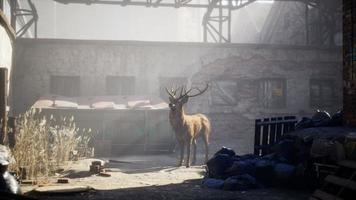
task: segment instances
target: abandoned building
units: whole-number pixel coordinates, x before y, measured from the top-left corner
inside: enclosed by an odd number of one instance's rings
[[[147,193],[147,199],[229,199],[238,197],[244,199],[260,199],[267,194],[278,199],[324,199],[331,198],[349,199],[356,192],[356,135],[356,91],[354,63],[355,59],[355,2],[351,0],[174,0],[47,0],[0,0],[0,113],[2,121],[0,143],[10,147],[16,164],[9,164],[9,170],[18,173],[25,198],[48,199],[46,188],[38,189],[37,177],[46,177],[46,184],[54,180],[70,182],[68,188],[81,190],[83,199],[88,197],[87,185],[100,192],[94,194],[93,199],[117,198],[131,199]],[[317,183],[302,191],[271,189],[256,189],[256,193],[248,191],[246,184],[237,194],[210,188],[227,188],[229,178],[216,175],[215,170],[221,151],[233,151],[236,159],[229,166],[231,171],[235,165],[241,171],[240,162],[253,162],[242,160],[243,155],[254,155],[253,166],[270,153],[277,154],[278,145],[289,141],[290,137],[301,139],[311,148],[308,154],[315,154],[316,149],[324,153],[337,148],[334,163],[313,157],[311,167]],[[184,115],[201,113],[209,119],[209,160],[207,166],[203,165],[203,141],[192,136],[205,125],[192,121],[194,130],[185,129],[188,125],[176,129],[172,115],[186,96]],[[186,163],[189,167],[190,144],[194,152],[192,157],[194,161],[197,142],[197,166],[186,168],[168,168],[176,165],[180,150],[187,155]],[[35,159],[49,159],[38,171],[22,151],[31,151]],[[329,179],[346,184],[334,194],[324,188]],[[246,173],[265,185],[267,172],[258,173],[257,169],[252,173]],[[354,170],[350,177],[336,177],[345,164]],[[280,161],[293,166],[294,177],[303,161]],[[91,171],[88,176],[70,171],[79,166]],[[187,138],[182,149],[177,130],[184,130]],[[59,176],[52,173],[59,165],[64,172]],[[90,183],[110,180],[107,186]],[[334,138],[325,142],[324,132]],[[101,159],[98,165],[88,159]],[[47,138],[48,142],[36,142]],[[326,115],[329,121],[323,124]],[[82,199],[74,194],[73,199]],[[177,192],[188,194],[179,196]],[[83,188],[74,187],[85,184]]]

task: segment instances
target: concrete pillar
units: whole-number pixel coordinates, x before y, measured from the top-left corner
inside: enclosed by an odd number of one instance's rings
[[[344,84],[343,99],[344,121],[345,125],[356,126],[356,64],[355,66],[356,60],[356,14],[356,2],[353,0],[343,0],[343,74]]]

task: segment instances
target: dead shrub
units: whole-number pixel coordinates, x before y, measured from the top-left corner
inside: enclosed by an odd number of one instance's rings
[[[23,171],[26,171],[25,179],[36,179],[39,177],[49,177],[53,175],[55,170],[69,160],[70,152],[76,149],[79,144],[87,143],[88,140],[91,136],[90,130],[81,130],[75,126],[74,117],[61,117],[57,120],[52,116],[48,118],[41,114],[41,109],[32,109],[18,117],[16,129],[16,143],[12,151],[15,162],[10,168],[23,176]]]

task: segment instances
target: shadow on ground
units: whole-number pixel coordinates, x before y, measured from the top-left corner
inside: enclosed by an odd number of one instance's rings
[[[294,190],[275,188],[258,189],[246,191],[226,191],[222,190],[205,188],[201,187],[201,179],[196,179],[194,180],[188,180],[178,184],[171,184],[159,186],[152,186],[132,188],[128,188],[109,190],[93,190],[83,193],[53,194],[41,194],[32,192],[27,194],[40,200],[62,200],[66,199],[77,200],[85,200],[89,199],[96,200],[112,200],[116,199],[125,200],[136,200],[138,199],[149,200],[153,199],[158,200],[186,200],[190,199],[201,200],[228,200],[233,199],[240,200],[295,200],[308,199],[310,192],[301,190]]]

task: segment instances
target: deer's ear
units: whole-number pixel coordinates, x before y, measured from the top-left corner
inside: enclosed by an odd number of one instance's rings
[[[182,98],[182,100],[183,104],[187,103],[189,98],[190,97],[186,96]]]

